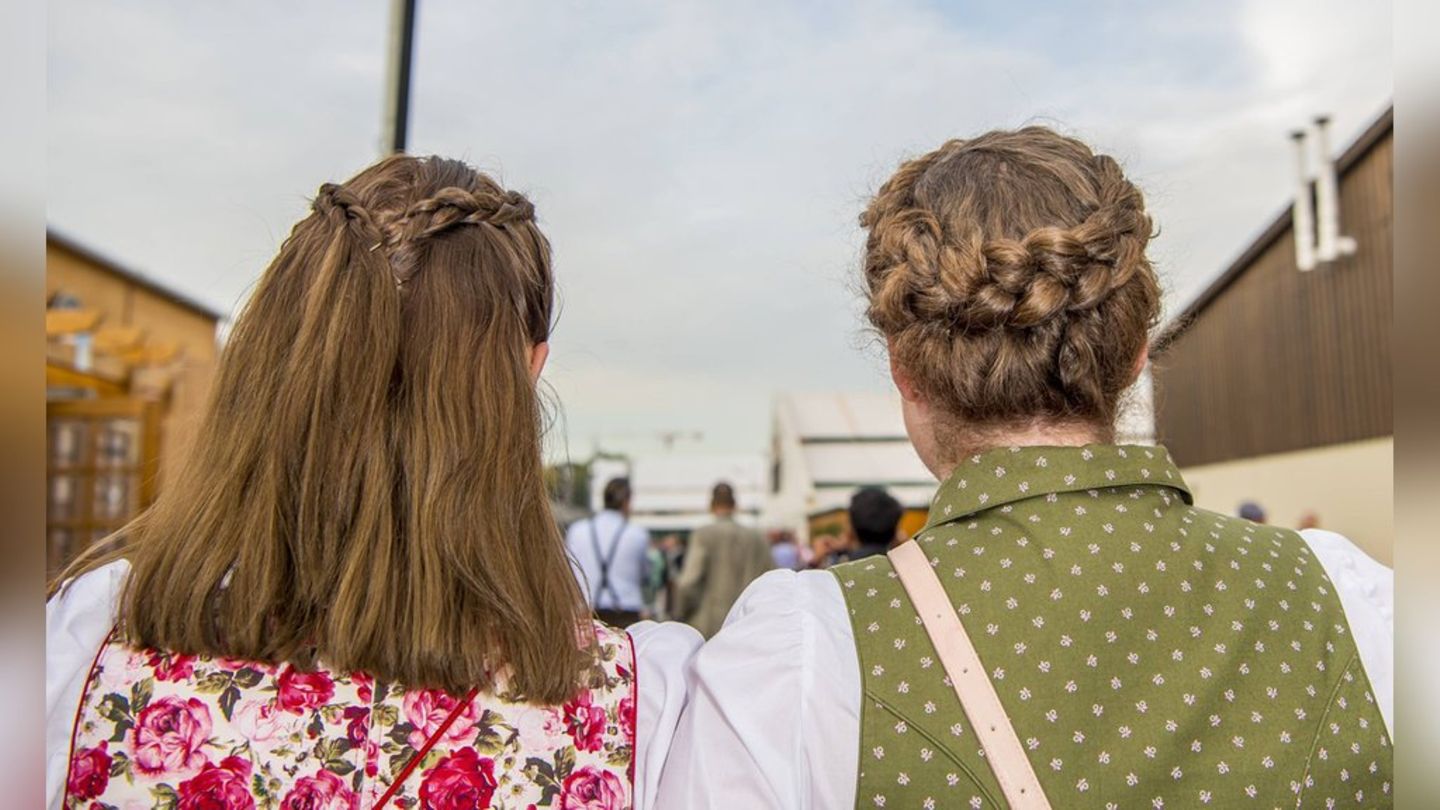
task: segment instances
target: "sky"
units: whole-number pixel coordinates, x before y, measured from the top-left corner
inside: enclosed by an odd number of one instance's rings
[[[884,354],[863,326],[857,276],[863,237],[856,220],[867,198],[901,161],[950,139],[1030,123],[1049,124],[1116,157],[1143,191],[1161,232],[1150,248],[1173,312],[1195,296],[1285,207],[1294,175],[1289,131],[1327,112],[1337,152],[1389,105],[1393,91],[1391,3],[1332,0],[1191,0],[1087,3],[961,2],[475,2],[420,0],[409,151],[463,158],[531,197],[553,246],[562,306],[546,376],[561,417],[548,438],[551,458],[585,460],[596,450],[653,452],[664,430],[688,434],[675,447],[686,452],[763,452],[769,445],[773,397],[780,391],[885,389]],[[346,178],[380,155],[388,2],[325,0],[215,4],[156,0],[52,0],[49,6],[49,226],[151,278],[225,312],[235,312],[319,184]]]

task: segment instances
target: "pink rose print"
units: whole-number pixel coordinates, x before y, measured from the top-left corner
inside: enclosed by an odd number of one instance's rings
[[[606,716],[604,708],[592,704],[589,690],[582,690],[575,699],[564,704],[562,712],[569,732],[579,750],[589,752],[599,751],[603,745],[603,735],[606,723]]]
[[[359,796],[349,789],[341,778],[328,770],[319,770],[314,777],[304,777],[297,780],[294,786],[285,796],[280,806],[280,810],[359,810]]]
[[[362,673],[353,673],[351,676],[351,681],[357,688],[358,699],[363,703],[370,704],[373,700],[373,693],[374,679],[369,675]]]
[[[277,680],[279,694],[278,698],[280,707],[290,712],[301,713],[322,706],[334,696],[334,683],[330,676],[323,672],[301,672],[286,664]]]
[[[191,697],[188,701],[166,696],[155,700],[141,711],[132,733],[135,766],[139,772],[150,775],[174,773],[189,774],[208,763],[200,749],[211,733],[212,723],[209,709],[199,700]]]
[[[407,693],[403,698],[402,707],[405,718],[416,728],[409,736],[409,744],[418,750],[425,742],[445,721],[458,704],[458,700],[442,690],[416,690]],[[442,742],[455,743],[470,742],[478,716],[476,702],[472,700],[464,708],[446,731],[442,738]]]
[[[198,775],[179,785],[177,810],[254,810],[255,803],[248,784],[252,769],[250,761],[237,755],[226,758],[218,765],[207,763]]]
[[[586,765],[572,773],[564,782],[556,810],[622,810],[626,805],[626,788],[619,778],[609,771]]]
[[[621,700],[618,707],[619,723],[620,729],[627,742],[633,743],[635,736],[636,704],[632,693]]]
[[[219,657],[213,660],[218,668],[228,671],[237,671],[243,669],[252,669],[264,674],[273,675],[278,667],[267,662],[225,657]]]
[[[146,654],[146,664],[153,669],[156,679],[162,681],[180,681],[193,677],[196,656],[150,650]]]
[[[347,722],[347,737],[351,743],[357,746],[363,745],[369,735],[369,727],[370,709],[358,706],[349,706],[344,709],[342,716]]]
[[[275,699],[265,700],[252,698],[243,700],[235,710],[233,714],[235,724],[246,739],[254,743],[262,743],[284,739],[300,730],[302,723],[295,715],[281,710]]]
[[[82,800],[92,799],[101,795],[108,785],[110,768],[112,759],[108,752],[108,744],[102,741],[99,747],[80,749],[72,756],[66,791],[70,797]]]
[[[481,810],[488,807],[497,784],[494,774],[494,764],[492,759],[479,757],[473,748],[465,747],[444,758],[425,774],[419,792],[421,810]]]

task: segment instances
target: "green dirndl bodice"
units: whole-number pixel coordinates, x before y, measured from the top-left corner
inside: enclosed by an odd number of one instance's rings
[[[1392,753],[1387,733],[1330,579],[1298,533],[1199,510],[1164,448],[1133,446],[1006,449],[978,455],[961,464],[939,488],[926,527],[917,534],[979,654],[1053,807],[1296,807],[1378,807],[1391,805]],[[914,608],[884,556],[834,567],[851,616],[863,684],[857,808],[982,808],[1006,804]]]

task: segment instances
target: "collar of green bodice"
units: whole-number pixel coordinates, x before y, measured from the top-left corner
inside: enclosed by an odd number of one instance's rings
[[[1065,446],[1012,447],[989,451],[964,459],[939,487],[932,502],[925,529],[963,518],[988,509],[1052,493],[1083,491],[1125,486],[1167,487],[1176,490],[1187,504],[1193,504],[1193,497],[1166,449],[1159,446],[1094,444],[1081,447]]]

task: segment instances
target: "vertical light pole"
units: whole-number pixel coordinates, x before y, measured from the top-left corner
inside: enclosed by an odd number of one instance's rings
[[[394,154],[406,151],[409,114],[411,73],[417,0],[392,0],[392,8],[386,78],[386,96],[382,127],[382,154]]]

